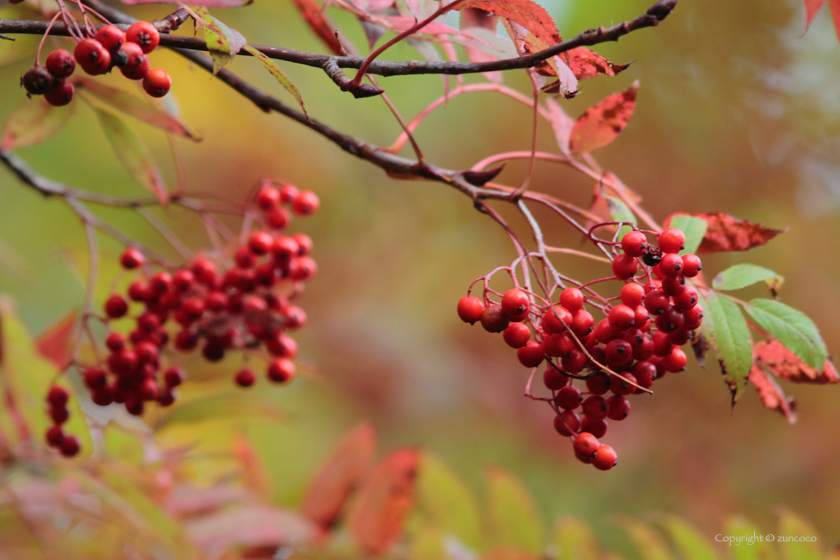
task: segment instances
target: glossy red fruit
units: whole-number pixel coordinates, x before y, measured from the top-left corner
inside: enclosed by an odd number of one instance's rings
[[[295,365],[291,360],[284,358],[278,358],[273,360],[269,366],[267,374],[270,381],[277,383],[285,383],[292,380],[295,374]]]
[[[623,304],[633,309],[641,305],[645,295],[645,290],[643,285],[634,282],[626,284],[622,287],[620,294],[621,300]]]
[[[687,254],[682,256],[683,264],[682,275],[688,278],[694,278],[702,269],[701,260],[696,254]]]
[[[570,373],[575,374],[581,372],[588,363],[588,359],[582,351],[576,349],[573,350],[566,356],[561,359],[561,365],[564,370]]]
[[[272,248],[274,241],[274,237],[269,233],[262,231],[256,231],[251,234],[248,241],[248,247],[255,255],[267,255]]]
[[[626,280],[634,276],[638,270],[638,259],[627,254],[620,254],[614,258],[611,265],[613,273],[618,279]]]
[[[122,267],[128,270],[136,269],[144,264],[145,258],[141,251],[133,247],[127,247],[122,254],[120,260]]]
[[[171,77],[166,71],[160,68],[154,68],[149,70],[145,77],[143,79],[142,85],[147,94],[153,97],[159,98],[165,96],[169,91],[171,87]]]
[[[602,396],[592,395],[585,399],[582,404],[582,411],[586,417],[592,420],[601,420],[607,416],[608,409],[607,402]]]
[[[516,349],[524,347],[530,339],[531,333],[529,328],[522,323],[511,323],[503,332],[503,339],[509,346]]]
[[[592,463],[597,469],[606,471],[609,470],[615,466],[617,462],[617,454],[610,445],[600,445],[592,459]]]
[[[164,271],[159,271],[152,276],[149,283],[151,292],[157,295],[163,295],[171,290],[173,286],[172,275]]]
[[[662,366],[667,372],[674,373],[680,372],[684,370],[687,363],[687,358],[684,352],[679,348],[674,348],[669,354],[663,357]]]
[[[76,62],[71,53],[64,49],[58,49],[49,54],[46,60],[46,68],[54,78],[63,79],[70,77],[73,73],[76,66]]]
[[[592,434],[594,437],[599,438],[604,437],[608,429],[607,419],[593,420],[585,416],[581,416],[581,422],[580,431]]]
[[[545,371],[543,375],[543,381],[545,386],[550,390],[557,391],[568,385],[570,378],[559,371],[554,367],[549,366]]]
[[[573,444],[574,451],[584,456],[590,456],[598,450],[600,444],[595,436],[588,432],[584,432],[575,437]]]
[[[92,366],[85,369],[82,376],[84,384],[89,388],[93,390],[104,388],[107,384],[107,379],[106,372],[101,368],[96,366]]]
[[[202,348],[202,356],[207,360],[211,362],[217,362],[223,360],[225,353],[225,347],[219,340],[211,339],[206,342]]]
[[[508,326],[510,322],[508,317],[504,314],[500,305],[493,304],[485,308],[480,315],[480,320],[484,329],[492,333],[496,333],[504,331]]]
[[[620,375],[625,379],[623,379],[617,376],[612,376],[610,387],[615,394],[623,396],[628,395],[634,392],[636,388],[632,383],[636,383],[635,376],[631,373],[625,372]]]
[[[647,241],[645,235],[639,231],[630,231],[624,235],[621,241],[621,246],[625,254],[626,254],[632,257],[639,257],[643,255],[647,246]]]
[[[669,227],[662,231],[659,237],[658,243],[659,247],[663,253],[678,253],[684,248],[685,240],[685,236],[682,231],[677,228]]]
[[[65,436],[65,435],[61,426],[56,425],[51,427],[46,431],[45,435],[45,439],[47,443],[50,447],[59,448],[61,445]]]
[[[675,277],[667,277],[663,280],[661,289],[666,295],[674,297],[681,295],[685,291],[686,285],[685,277],[680,276]]]
[[[654,349],[653,337],[648,333],[644,333],[642,337],[642,342],[633,348],[633,358],[638,361],[644,361],[653,355]]]
[[[143,79],[147,75],[150,68],[150,64],[148,58],[143,52],[139,45],[134,43],[126,42],[119,48],[120,57],[124,59],[124,63],[120,68],[123,75],[127,78],[135,80]]]
[[[44,95],[46,101],[52,106],[65,106],[71,102],[73,98],[75,89],[71,82],[64,80],[56,80],[53,85]]]
[[[660,332],[665,333],[671,333],[680,329],[684,323],[684,316],[677,308],[672,306],[667,309],[664,313],[656,318],[656,325]]]
[[[671,253],[664,255],[658,266],[661,273],[664,277],[675,277],[680,275],[683,269],[683,259],[678,254]]]
[[[34,95],[42,95],[47,93],[52,87],[55,81],[53,75],[44,66],[35,66],[26,72],[21,79],[21,83],[28,93]]]
[[[688,310],[683,311],[684,318],[683,329],[693,330],[697,328],[702,324],[703,314],[703,310],[700,305],[696,305]]]
[[[67,436],[65,435],[62,440],[60,447],[60,451],[62,455],[69,458],[74,456],[78,454],[80,450],[80,445],[78,439],[74,436]]]
[[[606,344],[604,351],[607,364],[611,367],[622,367],[630,363],[633,358],[633,350],[631,344],[625,340],[621,339],[615,339]]]
[[[291,200],[291,209],[294,214],[300,216],[308,216],[317,211],[320,205],[320,201],[315,193],[311,191],[304,190],[297,193]]]
[[[545,349],[541,343],[534,341],[528,341],[525,346],[522,347],[517,350],[517,357],[521,364],[526,367],[536,367],[543,361],[545,354]]]
[[[629,414],[630,408],[630,404],[628,400],[622,396],[618,395],[614,395],[606,400],[607,410],[607,418],[617,421],[620,421],[626,418]]]
[[[579,338],[588,336],[593,331],[594,325],[594,318],[589,312],[584,309],[581,309],[573,314],[573,319],[571,325],[571,329]]]
[[[184,330],[175,335],[174,345],[177,350],[184,351],[189,351],[193,349],[197,346],[199,339],[198,335],[189,330]]]
[[[289,214],[285,208],[277,207],[267,211],[265,218],[269,226],[275,229],[282,229],[286,227],[290,220]]]
[[[164,372],[163,379],[167,387],[173,388],[182,384],[186,378],[186,373],[182,368],[175,366],[171,366]]]
[[[277,208],[280,203],[280,195],[279,190],[270,184],[267,184],[260,187],[255,197],[255,201],[258,207],[265,212],[267,212],[275,208]]]
[[[501,301],[501,306],[504,313],[513,321],[522,321],[528,317],[530,305],[530,301],[527,294],[523,291],[519,289],[510,289],[505,292]]]
[[[569,437],[577,432],[580,424],[578,416],[574,412],[566,410],[555,416],[553,423],[555,429],[561,436]]]
[[[312,252],[313,246],[313,242],[311,238],[307,235],[302,233],[298,233],[291,236],[298,245],[298,249],[297,256],[304,256],[308,255]]]
[[[670,306],[670,299],[663,291],[655,290],[647,294],[644,299],[644,306],[651,315],[660,315],[666,311]]]
[[[128,303],[120,294],[114,294],[109,297],[104,306],[105,311],[108,317],[113,318],[119,318],[125,316],[128,311]]]
[[[584,299],[582,292],[578,288],[570,287],[563,290],[560,295],[560,304],[571,313],[574,314],[579,310],[583,309]]]
[[[597,341],[602,343],[606,343],[614,339],[618,334],[615,329],[611,325],[609,319],[605,318],[598,322],[594,329],[593,334]]]
[[[656,367],[650,361],[638,361],[633,367],[632,372],[636,379],[636,383],[642,387],[646,388],[650,388],[656,379],[657,375]]]
[[[484,304],[477,298],[473,296],[465,296],[460,299],[457,305],[457,311],[461,320],[467,323],[473,324],[481,319],[481,315],[485,308]]]
[[[159,43],[160,39],[159,32],[151,23],[144,21],[139,21],[130,26],[125,35],[125,41],[139,45],[143,52],[147,54],[153,51]]]
[[[589,392],[595,395],[603,395],[609,390],[611,381],[610,380],[610,376],[606,373],[602,371],[599,371],[589,376],[586,380],[586,385]]]
[[[579,407],[582,400],[581,393],[579,389],[571,385],[567,385],[559,389],[555,398],[555,403],[557,406],[566,410],[573,410]]]
[[[104,48],[110,52],[113,52],[119,49],[125,41],[126,34],[119,28],[113,25],[107,25],[100,28],[96,33],[95,38]]]
[[[98,75],[103,74],[110,69],[111,61],[111,55],[98,40],[88,38],[81,41],[76,45],[74,52],[75,59],[85,72],[91,75]]]
[[[542,326],[545,331],[549,333],[556,333],[558,334],[566,331],[566,326],[569,326],[573,321],[573,315],[564,307],[560,305],[553,305],[547,309],[543,317]]]
[[[686,311],[694,307],[698,301],[698,294],[697,289],[690,285],[686,285],[683,293],[673,298],[674,307],[682,311]]]
[[[608,318],[609,318],[610,324],[617,332],[622,332],[634,325],[635,313],[633,309],[623,303],[615,306],[610,310]]]
[[[256,381],[256,376],[252,369],[244,368],[236,373],[234,380],[237,385],[244,388],[250,387],[254,385]]]
[[[65,407],[69,399],[69,393],[65,388],[58,386],[52,386],[49,390],[46,399],[48,403],[57,408],[61,408]]]
[[[296,357],[298,353],[298,343],[291,337],[282,332],[278,331],[266,341],[266,348],[272,356],[283,358],[292,359]]]

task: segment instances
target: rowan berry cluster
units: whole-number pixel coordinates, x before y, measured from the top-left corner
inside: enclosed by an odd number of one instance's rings
[[[184,370],[174,363],[178,360],[176,351],[184,353],[199,349],[203,358],[209,362],[220,362],[230,352],[241,351],[243,362],[259,355],[267,360],[266,376],[271,383],[288,384],[295,375],[298,344],[288,333],[303,326],[307,319],[305,311],[292,303],[317,272],[317,263],[311,258],[312,240],[303,233],[290,234],[286,232],[292,216],[309,216],[319,208],[319,200],[315,194],[286,184],[279,187],[265,181],[256,195],[253,218],[262,228],[249,234],[244,244],[234,247],[231,254],[199,255],[182,267],[173,269],[152,265],[142,251],[134,247],[126,248],[119,259],[123,268],[139,275],[128,286],[126,294],[114,293],[104,303],[104,320],[110,332],[104,341],[109,353],[104,361],[82,368],[82,378],[93,402],[101,407],[119,402],[132,415],[142,415],[148,405],[170,406],[176,399],[175,389],[187,379]],[[59,446],[64,455],[70,456],[78,452],[78,442],[70,443],[59,427],[67,415],[56,412],[62,402],[66,404],[66,390],[55,385],[49,392],[50,413],[56,424],[46,435],[49,444]],[[234,376],[235,385],[249,388],[257,381],[255,372],[243,364]],[[134,328],[126,335],[120,327],[129,320]],[[64,395],[63,401],[54,395],[59,393]]]
[[[469,323],[480,322],[486,331],[502,334],[505,343],[516,349],[519,362],[527,368],[536,368],[545,361],[548,365],[542,377],[553,397],[538,399],[548,401],[556,413],[554,425],[557,432],[571,439],[576,458],[601,470],[608,470],[616,464],[616,452],[597,440],[607,434],[608,420],[622,421],[630,412],[629,395],[648,392],[656,380],[668,373],[676,373],[685,369],[687,358],[681,347],[692,339],[703,318],[697,290],[685,280],[694,277],[701,271],[701,260],[694,254],[679,255],[685,244],[684,233],[676,228],[667,228],[658,235],[658,246],[650,244],[642,231],[630,231],[614,244],[618,249],[611,263],[613,276],[596,281],[620,280],[625,283],[617,297],[606,299],[593,290],[594,282],[561,290],[559,303],[554,304],[520,287],[498,294],[485,287],[482,299],[468,295],[458,302],[457,311],[462,320]],[[605,316],[597,322],[587,306]],[[492,294],[501,295],[499,303],[489,299]],[[581,387],[575,386],[576,379],[583,383]]]
[[[142,80],[143,89],[152,97],[164,97],[171,88],[171,78],[165,70],[151,67],[147,55],[155,49],[160,39],[158,30],[149,22],[141,21],[133,24],[125,31],[114,25],[106,25],[98,29],[95,34],[78,41],[73,54],[63,49],[54,50],[47,58],[45,67],[37,60],[35,67],[27,71],[21,79],[21,83],[30,95],[43,95],[52,106],[65,106],[72,100],[75,91],[73,83],[68,80],[75,70],[77,62],[88,75],[99,75],[107,73],[117,66],[123,75],[132,80]]]

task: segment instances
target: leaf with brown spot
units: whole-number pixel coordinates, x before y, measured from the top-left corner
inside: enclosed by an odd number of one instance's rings
[[[345,504],[351,493],[359,484],[371,465],[376,451],[376,433],[370,424],[362,423],[344,438],[313,479],[306,494],[302,508],[302,513],[322,527],[329,528],[339,520]]]
[[[709,346],[706,336],[701,331],[696,331],[694,336],[691,340],[691,345],[697,362],[700,367],[705,369],[705,364]]]
[[[638,89],[638,80],[626,91],[609,96],[589,109],[578,118],[571,133],[570,142],[571,152],[575,154],[590,152],[610,144],[626,126],[634,111]]]
[[[34,342],[37,352],[54,364],[59,371],[64,370],[70,359],[71,349],[72,345],[71,336],[73,332],[77,316],[76,312],[71,311],[42,333]]]
[[[796,421],[796,400],[792,397],[786,397],[784,393],[777,383],[765,373],[761,366],[754,364],[751,368],[750,373],[747,381],[754,386],[764,406],[781,414],[793,425]]]
[[[341,45],[335,34],[334,28],[323,13],[324,8],[315,2],[315,0],[292,0],[311,29],[322,41],[333,54],[340,56],[345,54]]]
[[[414,504],[414,492],[420,454],[415,449],[405,448],[394,451],[385,457],[371,472],[360,489],[348,517],[349,530],[354,540],[361,549],[372,554],[380,554],[389,551],[402,534],[406,519]]]
[[[577,47],[560,55],[564,60],[578,80],[582,80],[594,77],[600,75],[615,76],[622,72],[630,66],[630,64],[615,64],[598,54],[584,47]]]
[[[822,371],[818,371],[806,364],[777,340],[772,340],[768,342],[762,341],[755,344],[753,350],[756,361],[761,363],[773,374],[782,379],[796,383],[829,384],[840,383],[840,375],[831,361],[826,360]]]
[[[778,235],[787,231],[769,228],[744,220],[740,220],[725,213],[700,213],[691,215],[707,221],[708,227],[701,244],[697,251],[698,254],[718,252],[745,251],[763,245]]]

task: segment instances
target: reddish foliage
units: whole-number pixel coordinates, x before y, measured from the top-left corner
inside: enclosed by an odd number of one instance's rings
[[[840,383],[840,376],[831,361],[826,360],[823,370],[820,372],[804,363],[778,341],[774,340],[767,342],[757,342],[753,348],[753,354],[756,362],[765,366],[771,373],[785,380],[800,383],[827,384]]]
[[[613,63],[596,53],[584,47],[577,47],[561,55],[561,56],[579,81],[599,75],[615,76],[629,67],[629,64],[622,65]]]
[[[399,449],[386,456],[372,471],[361,488],[349,518],[349,527],[354,539],[361,548],[370,553],[377,554],[385,552],[391,548],[402,534],[404,523],[414,503],[414,490],[419,461],[419,453],[414,449]]]
[[[559,42],[560,38],[556,25],[551,17],[542,6],[530,0],[506,0],[502,1],[490,0],[468,0],[455,9],[460,10],[473,8],[487,12],[506,18],[522,26],[539,39],[549,45]]]
[[[627,124],[634,111],[638,88],[638,83],[634,83],[629,89],[621,93],[611,95],[589,109],[578,118],[572,130],[570,141],[570,148],[572,153],[590,152],[607,145],[614,140]]]
[[[337,522],[344,506],[351,493],[361,481],[368,469],[374,456],[376,447],[376,435],[371,425],[364,423],[359,426],[342,440],[333,454],[327,461],[313,480],[307,492],[301,512],[326,530]]]
[[[323,7],[318,5],[314,0],[294,0],[294,3],[300,11],[302,16],[306,21],[315,33],[321,39],[331,52],[338,56],[345,54],[339,41],[338,40],[332,27],[323,14]]]
[[[76,317],[75,313],[71,312],[59,320],[39,336],[35,341],[36,350],[43,356],[52,362],[59,370],[63,370],[67,364],[70,358],[71,346],[71,337]]]
[[[740,220],[730,215],[718,212],[719,213],[709,213],[687,214],[695,217],[703,219],[708,223],[708,228],[701,244],[697,251],[698,254],[718,252],[745,251],[763,245],[778,235],[786,231],[766,227],[744,220]],[[671,219],[678,214],[673,214],[664,221],[665,225],[669,224]]]
[[[771,410],[775,410],[784,416],[792,424],[796,422],[796,400],[792,397],[786,397],[781,389],[775,381],[765,373],[760,365],[754,364],[751,369],[748,379],[750,383],[754,386],[764,406]]]

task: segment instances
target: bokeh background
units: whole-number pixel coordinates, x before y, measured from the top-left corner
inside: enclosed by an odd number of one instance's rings
[[[440,184],[396,181],[291,121],[263,114],[220,82],[169,53],[154,52],[152,61],[174,75],[173,93],[183,119],[205,136],[201,143],[181,142],[190,188],[244,198],[260,176],[277,175],[318,193],[323,210],[297,227],[313,236],[320,272],[302,299],[310,323],[300,332],[302,377],[289,388],[259,387],[255,390],[287,411],[282,422],[249,421],[245,427],[272,476],[276,503],[296,505],[311,474],[342,434],[363,418],[373,422],[385,449],[415,444],[446,459],[478,491],[486,466],[501,465],[523,478],[547,518],[570,514],[591,522],[601,539],[621,549],[623,536],[613,523],[616,513],[643,519],[657,512],[677,513],[695,525],[712,542],[726,518],[741,512],[769,530],[781,505],[809,518],[829,547],[840,541],[839,412],[837,387],[783,385],[798,400],[799,422],[793,426],[761,405],[751,388],[732,411],[728,392],[714,363],[706,371],[695,365],[657,385],[655,396],[635,399],[629,420],[613,424],[605,440],[619,451],[619,467],[606,474],[580,464],[552,429],[550,409],[521,397],[527,374],[500,338],[458,321],[454,305],[473,279],[514,259],[514,250],[497,225],[474,210],[468,199]],[[713,274],[737,262],[759,263],[786,277],[781,299],[814,318],[832,352],[840,350],[840,220],[840,47],[826,10],[805,36],[802,3],[792,0],[683,0],[665,23],[595,49],[615,62],[635,62],[620,77],[586,80],[577,99],[560,102],[570,116],[639,79],[641,88],[634,117],[616,142],[596,153],[596,160],[643,196],[646,209],[659,220],[674,212],[722,212],[790,231],[753,252],[706,257],[703,268]],[[37,334],[80,304],[84,286],[85,240],[79,222],[60,201],[46,200],[0,170],[0,292],[12,297],[28,329]],[[456,98],[424,123],[416,135],[429,161],[448,168],[467,168],[490,153],[528,149],[530,115],[524,107],[491,93]],[[89,108],[80,105],[68,126],[50,141],[18,152],[43,175],[91,190],[129,196],[143,193],[114,157]],[[339,92],[321,71],[283,64],[303,95],[309,113],[339,130],[387,146],[400,131],[381,99],[356,100]],[[244,10],[218,10],[219,17],[255,43],[323,51],[290,2],[258,1]],[[647,0],[545,1],[564,36],[634,17],[648,8]],[[191,467],[209,483],[219,472],[207,458],[229,447],[229,434],[243,422],[222,417],[213,431],[163,430],[159,435],[162,446],[190,442],[207,455]],[[440,77],[380,79],[402,114],[409,119],[443,92]],[[539,165],[532,188],[586,205],[594,184],[557,166]],[[0,66],[0,120],[25,99],[17,79],[31,63],[30,57]],[[144,242],[169,250],[140,217],[105,207],[100,214]],[[253,60],[235,59],[231,69],[290,103],[294,103]],[[174,185],[175,172],[164,135],[134,122]],[[201,226],[189,215],[173,212],[169,222],[192,248],[207,246]],[[357,45],[365,44],[356,21],[332,9],[328,13]],[[558,241],[577,248],[581,239],[543,215],[543,225]],[[564,273],[586,277],[594,271],[574,260],[563,260]],[[526,167],[512,163],[500,178],[517,185]],[[549,127],[540,129],[541,149],[556,151]],[[389,54],[392,59],[416,58],[410,46],[397,46]],[[507,74],[505,83],[527,91],[522,75]],[[165,15],[161,8],[132,12],[149,20]],[[105,241],[105,256],[116,256],[119,246]]]

